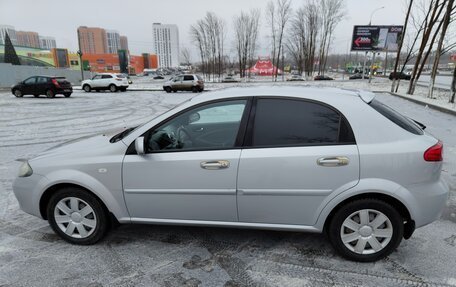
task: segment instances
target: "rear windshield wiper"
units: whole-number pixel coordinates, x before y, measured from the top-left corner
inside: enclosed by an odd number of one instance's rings
[[[131,127],[115,135],[110,139],[110,143],[113,143],[123,139],[126,136],[137,127]]]

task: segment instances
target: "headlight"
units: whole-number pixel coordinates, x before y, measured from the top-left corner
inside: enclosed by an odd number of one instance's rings
[[[21,177],[27,177],[32,175],[33,173],[33,171],[30,165],[29,165],[28,161],[23,161],[22,165],[20,166],[18,176]]]

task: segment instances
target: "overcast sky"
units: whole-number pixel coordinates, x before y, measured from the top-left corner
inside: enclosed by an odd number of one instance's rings
[[[0,0],[0,24],[13,25],[16,30],[35,31],[42,35],[55,37],[59,48],[67,48],[73,51],[77,51],[77,26],[90,26],[118,30],[120,34],[128,37],[131,54],[153,52],[152,23],[159,22],[166,24],[177,24],[179,28],[180,40],[180,46],[196,51],[189,38],[189,26],[205,16],[206,11],[212,11],[224,19],[228,27],[227,40],[228,49],[232,49],[233,43],[233,32],[232,27],[233,17],[243,11],[247,11],[252,8],[260,8],[264,14],[267,1],[263,0],[121,0],[80,0],[76,1],[52,0]],[[353,29],[353,25],[368,24],[371,13],[377,8],[385,6],[373,14],[372,25],[402,25],[405,14],[405,7],[404,0],[346,0],[347,17],[337,26],[331,46],[331,52],[343,53],[347,52]],[[258,55],[266,55],[268,50],[267,24],[263,13]],[[292,7],[297,8],[307,0],[292,0]]]

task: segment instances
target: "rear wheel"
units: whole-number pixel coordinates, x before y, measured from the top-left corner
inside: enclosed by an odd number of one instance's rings
[[[107,211],[99,200],[94,196],[85,190],[74,187],[70,187],[59,190],[52,196],[47,207],[47,214],[49,223],[55,232],[66,241],[75,244],[85,245],[94,244],[104,237],[108,229],[109,223]]]
[[[15,91],[14,89],[14,93],[15,97],[17,97],[18,98],[23,97],[23,93],[18,89],[16,89]]]
[[[200,90],[197,86],[193,86],[195,87],[192,87],[192,92],[195,93],[199,92]]]
[[[66,97],[70,97],[72,93],[64,93],[65,98]]]
[[[51,90],[47,90],[46,93],[46,97],[49,98],[54,98],[55,97],[55,93]]]
[[[164,89],[167,93],[171,93],[172,90],[171,87],[165,87]]]
[[[86,92],[90,92],[91,91],[91,87],[90,86],[86,84],[86,85],[83,86],[83,90]]]
[[[390,205],[383,201],[375,199],[361,199],[349,203],[339,209],[334,215],[329,225],[328,235],[330,240],[336,251],[346,258],[354,261],[369,262],[378,260],[390,254],[400,243],[402,239],[404,230],[403,220],[400,214]]]
[[[109,87],[110,92],[117,92],[117,87],[113,84],[112,83]]]
[[[34,97],[37,98],[41,95],[38,94],[34,94]]]

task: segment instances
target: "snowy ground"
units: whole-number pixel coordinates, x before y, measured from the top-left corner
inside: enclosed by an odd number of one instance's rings
[[[106,239],[94,246],[75,246],[64,242],[56,236],[46,222],[21,212],[10,186],[17,170],[16,158],[31,156],[66,140],[123,126],[130,126],[140,123],[194,95],[190,93],[167,94],[163,92],[131,91],[124,93],[84,93],[77,90],[72,97],[50,99],[29,97],[17,99],[7,92],[0,93],[0,286],[342,286],[456,286],[455,260],[456,250],[456,117],[433,110],[387,94],[377,94],[380,100],[427,125],[427,130],[445,142],[444,174],[452,189],[451,197],[441,219],[416,231],[410,240],[404,240],[396,252],[382,261],[366,264],[345,261],[336,255],[324,235],[301,233],[195,227],[180,227],[141,225],[123,226],[111,231]],[[363,86],[363,82],[321,82],[313,84],[344,87]],[[386,82],[375,81],[371,88],[380,91]],[[215,89],[229,86],[224,84],[208,84],[206,88]]]

